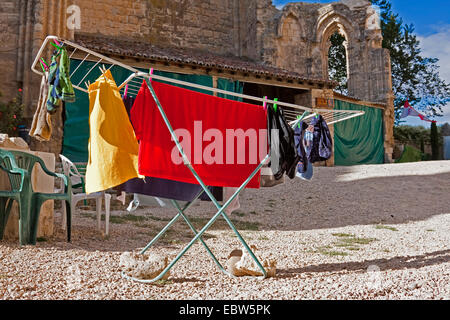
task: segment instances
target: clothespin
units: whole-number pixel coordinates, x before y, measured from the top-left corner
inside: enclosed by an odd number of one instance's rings
[[[149,81],[153,80],[151,79],[154,71],[154,68],[150,68],[149,75],[150,75],[149,80]]]
[[[266,111],[267,108],[267,104],[266,99],[267,101],[267,96],[264,96],[263,99],[264,99],[263,104],[263,106]]]
[[[307,111],[305,111],[301,116],[299,115],[297,116],[298,124],[297,122],[298,128],[302,128],[300,126],[301,121],[310,113]]]
[[[44,73],[46,72],[46,69],[45,69],[43,64],[42,63],[41,61],[40,63],[41,67]]]
[[[90,85],[90,83],[91,85],[90,80],[89,80],[85,82],[85,85],[88,90]]]
[[[273,104],[273,107],[276,112],[277,110],[277,104],[275,104],[277,103]],[[274,98],[274,101],[278,101],[278,98]]]
[[[107,81],[107,79],[105,74],[107,70],[106,69],[104,65],[103,65],[99,66],[99,67],[101,74],[101,76],[103,76],[106,83]]]
[[[49,69],[49,68],[45,62],[44,61],[46,60],[42,61],[43,59],[42,57],[39,61],[39,62],[44,73],[48,71]]]
[[[49,70],[49,66],[47,62],[46,62],[44,58],[41,57],[40,60],[41,64],[42,64],[44,65],[46,70]]]
[[[124,92],[124,97],[128,96],[127,95],[128,88],[128,84],[126,84]]]
[[[52,42],[49,43],[58,49],[59,52],[62,48],[62,46],[60,45],[58,45]],[[54,40],[55,42],[57,41],[55,40]]]

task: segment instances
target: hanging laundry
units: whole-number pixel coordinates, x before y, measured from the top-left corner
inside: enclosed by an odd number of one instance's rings
[[[131,110],[134,103],[135,99],[134,97],[128,95],[124,95],[122,98],[129,118],[130,116]]]
[[[89,154],[86,172],[86,192],[91,193],[105,190],[118,185],[138,176],[138,155],[139,147],[131,124],[127,116],[126,110],[117,86],[111,73],[108,69],[97,81],[89,86],[89,116],[90,136],[88,144],[88,150]]]
[[[49,89],[47,103],[47,111],[51,114],[55,113],[57,108],[59,108],[62,101],[71,103],[75,101],[75,93],[70,78],[70,63],[66,48],[62,47],[61,49],[54,53],[51,59],[51,64],[49,70],[49,78],[48,76]]]
[[[332,138],[328,126],[325,121],[321,115],[316,115],[318,116],[313,117],[311,121],[309,126],[309,130],[313,136],[313,140],[311,148],[307,153],[308,158],[311,163],[328,160],[331,156],[333,151]]]
[[[198,174],[206,185],[229,187],[239,187],[256,168],[267,154],[267,127],[265,110],[260,106],[229,100],[153,81],[152,86],[187,156]],[[197,184],[198,182],[189,169],[184,165],[170,133],[144,80],[131,111],[131,118],[137,137],[140,141],[139,158],[139,173],[147,176]],[[246,186],[250,188],[260,188],[260,182],[259,171]]]
[[[30,130],[29,135],[35,138],[40,141],[49,141],[52,133],[52,128],[51,117],[47,110],[46,104],[48,95],[48,72],[45,72],[42,77],[40,89],[40,93],[35,114],[34,114]]]
[[[145,179],[135,178],[128,181],[120,185],[115,188],[119,193],[122,192],[132,193],[155,198],[155,199],[151,200],[151,203],[158,203],[156,198],[169,199],[188,202],[194,200],[195,196],[203,189],[200,185],[165,179],[150,177],[145,177]],[[122,98],[129,117],[130,113],[135,100],[135,98],[126,94],[124,94]],[[222,187],[208,187],[213,194],[217,201],[222,201],[223,195]],[[200,196],[200,200],[211,201],[207,194],[204,193]],[[148,199],[150,198],[141,197],[141,199]]]
[[[119,191],[124,191],[128,193],[135,193],[144,195],[181,201],[192,201],[199,193],[203,189],[200,185],[158,178],[149,177],[145,177],[145,179],[136,178],[128,181],[115,188]],[[222,201],[223,197],[221,187],[208,187],[218,201]],[[205,193],[199,198],[202,200],[211,200]]]
[[[291,179],[295,178],[296,171],[296,167],[300,159],[300,157],[295,147],[294,134],[294,130],[289,125],[286,120],[282,109],[278,107],[275,111],[271,106],[267,109],[268,117],[267,115],[270,150],[270,163],[269,165],[274,175],[277,180],[281,179],[285,173]]]
[[[296,176],[302,179],[307,180],[311,180],[313,175],[313,167],[308,157],[311,152],[313,141],[313,134],[314,126],[308,126],[305,122],[301,121],[295,128],[295,142],[297,151],[300,157],[300,160],[297,165],[297,169]]]
[[[407,100],[404,105],[401,116],[400,117],[401,119],[410,116],[416,116],[420,118],[421,120],[429,122],[437,122],[424,116],[410,106],[409,101]]]

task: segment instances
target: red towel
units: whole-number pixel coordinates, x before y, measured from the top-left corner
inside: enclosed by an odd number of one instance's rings
[[[217,97],[153,81],[152,86],[187,156],[204,183],[209,186],[238,187],[245,181],[267,154],[267,127],[266,112],[263,107]],[[146,176],[198,184],[196,179],[187,167],[183,164],[180,154],[160,113],[147,85],[144,80],[131,111],[131,119],[137,137],[140,141],[139,160],[139,173]],[[260,172],[258,172],[246,187],[251,188],[260,188]]]

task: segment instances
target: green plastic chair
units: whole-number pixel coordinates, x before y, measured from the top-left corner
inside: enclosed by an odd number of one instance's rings
[[[70,179],[65,175],[49,171],[41,158],[28,153],[17,151],[0,149],[0,168],[8,174],[11,186],[11,190],[7,191],[0,191],[0,239],[2,239],[6,225],[12,206],[13,200],[17,201],[19,208],[19,240],[21,245],[31,244],[35,245],[36,241],[39,217],[42,204],[48,200],[60,200],[65,202],[68,217],[71,217],[71,187]],[[42,193],[33,191],[31,175],[34,166],[37,162],[46,174],[57,178],[61,178],[64,184],[64,193]],[[67,241],[71,242],[71,218],[67,219]]]

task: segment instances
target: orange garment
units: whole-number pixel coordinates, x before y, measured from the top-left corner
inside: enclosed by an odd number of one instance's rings
[[[126,182],[130,179],[138,177],[138,156],[139,146],[118,88],[114,80],[110,71],[108,70],[93,83],[89,87],[89,114],[90,136],[88,146],[89,157],[86,172],[86,192],[91,193],[105,190]]]

